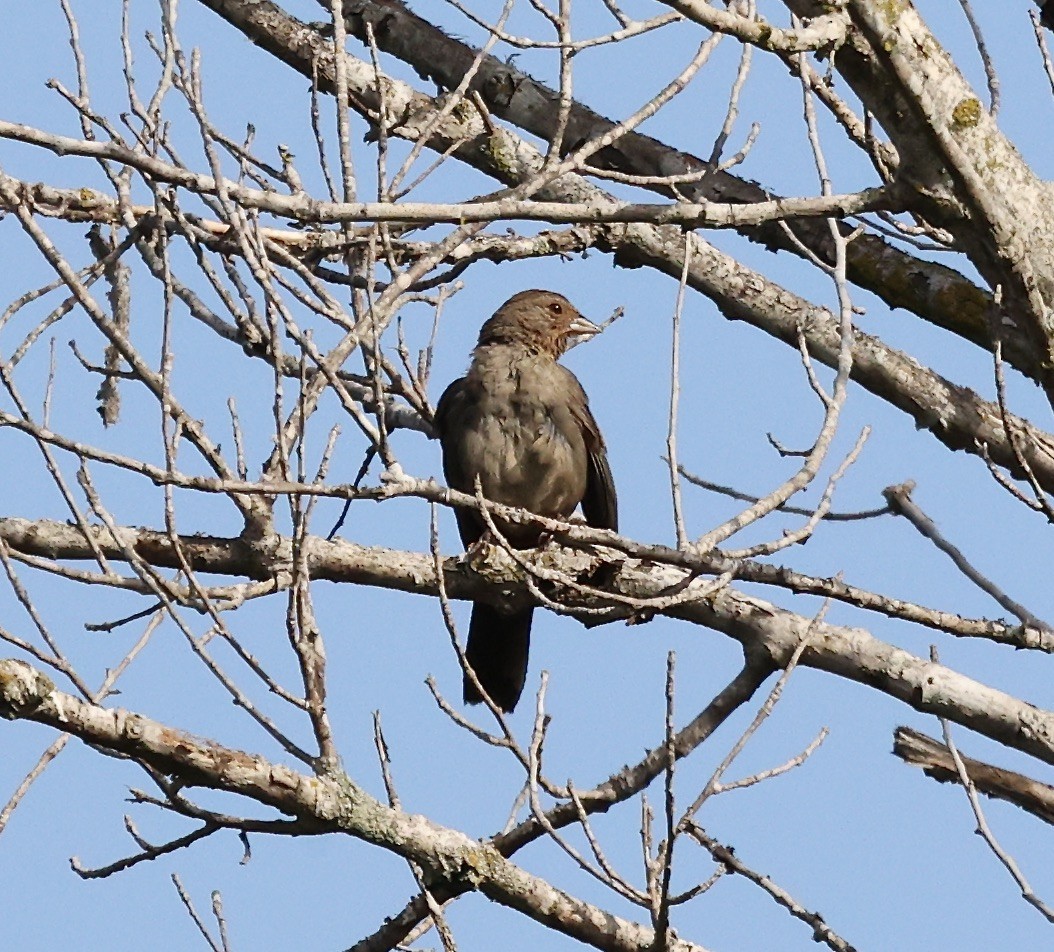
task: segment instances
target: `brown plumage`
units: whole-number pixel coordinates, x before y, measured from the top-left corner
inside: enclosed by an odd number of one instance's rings
[[[617,499],[603,441],[582,386],[571,371],[557,363],[573,336],[597,334],[599,328],[584,318],[565,297],[552,292],[531,289],[514,295],[483,325],[467,374],[451,383],[438,402],[435,421],[442,446],[444,474],[451,488],[474,494],[477,475],[485,498],[556,519],[567,519],[580,504],[588,525],[617,530]],[[512,712],[522,692],[526,675],[533,607],[507,614],[483,601],[473,604],[466,657],[484,689],[501,709]],[[485,526],[477,511],[458,508],[456,516],[463,544],[468,548],[484,535]],[[541,533],[533,527],[497,522],[500,530],[517,549],[537,546]],[[468,704],[481,702],[480,694],[466,675],[463,698]]]

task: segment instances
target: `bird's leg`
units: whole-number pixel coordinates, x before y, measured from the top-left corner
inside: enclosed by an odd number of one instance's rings
[[[485,529],[481,536],[465,548],[464,557],[470,561],[474,561],[486,556],[488,550],[496,546],[496,541],[491,533],[489,529]]]
[[[595,588],[607,589],[617,576],[620,570],[622,559],[612,559],[606,556],[593,545],[584,544],[576,547],[581,551],[592,553],[593,557],[589,565],[574,576],[576,582]],[[553,533],[545,533],[540,540],[538,548],[562,545]],[[577,512],[566,521],[573,525],[589,525],[584,518]]]

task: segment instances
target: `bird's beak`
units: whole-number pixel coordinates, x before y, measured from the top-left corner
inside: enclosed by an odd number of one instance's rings
[[[591,321],[581,315],[577,315],[569,324],[567,332],[568,336],[577,337],[591,337],[601,332],[601,328]]]

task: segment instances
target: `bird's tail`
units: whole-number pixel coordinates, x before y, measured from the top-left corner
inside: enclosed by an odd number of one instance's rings
[[[493,607],[483,603],[475,603],[472,612],[467,643],[466,658],[483,688],[498,707],[505,712],[511,712],[515,707],[523,690],[527,670],[533,607],[511,614],[504,614]],[[483,701],[479,691],[466,673],[463,684],[463,695],[465,703],[474,704]]]

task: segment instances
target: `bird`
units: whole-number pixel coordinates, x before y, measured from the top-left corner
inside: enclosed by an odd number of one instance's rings
[[[482,325],[467,373],[445,388],[433,418],[441,446],[444,475],[450,488],[474,495],[477,478],[484,498],[554,519],[567,520],[580,504],[587,525],[618,531],[618,511],[616,491],[601,432],[591,412],[585,391],[573,373],[557,362],[575,338],[597,335],[601,329],[582,315],[563,294],[535,289],[515,293]],[[480,685],[500,710],[513,712],[526,680],[533,606],[507,612],[478,600],[472,609],[465,657]],[[495,525],[513,548],[522,549],[537,547],[544,533],[536,527],[496,520]],[[461,539],[467,550],[485,536],[486,526],[478,511],[459,507],[455,513]],[[464,703],[477,704],[484,699],[466,671],[463,684]]]

